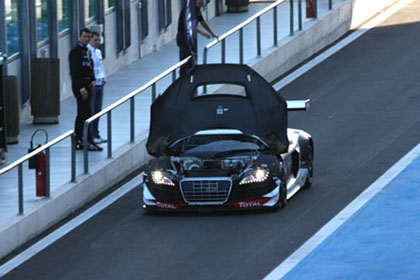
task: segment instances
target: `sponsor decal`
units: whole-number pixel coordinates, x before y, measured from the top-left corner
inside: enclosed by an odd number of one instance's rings
[[[177,209],[177,206],[176,208],[175,204],[165,202],[155,201],[157,207],[168,209]]]
[[[269,199],[270,198],[266,198],[264,199],[254,200],[238,202],[233,203],[233,205],[237,208],[253,208],[260,207],[264,206],[264,205]]]
[[[217,109],[216,110],[216,114],[219,115],[223,115],[224,113],[229,111],[229,108],[225,107],[221,105],[218,105]]]

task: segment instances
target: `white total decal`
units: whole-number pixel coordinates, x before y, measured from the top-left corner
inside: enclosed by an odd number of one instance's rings
[[[244,208],[259,207],[263,205],[259,202],[239,202],[239,206],[240,208]]]

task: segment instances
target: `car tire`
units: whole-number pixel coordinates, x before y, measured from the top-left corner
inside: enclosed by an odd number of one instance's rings
[[[0,165],[6,163],[7,159],[7,153],[3,152],[1,152],[0,155]]]
[[[308,152],[308,157],[306,161],[308,172],[305,182],[303,186],[304,189],[308,189],[312,187],[313,179],[313,156],[314,158],[313,148],[314,147],[310,146],[308,148],[307,154]]]

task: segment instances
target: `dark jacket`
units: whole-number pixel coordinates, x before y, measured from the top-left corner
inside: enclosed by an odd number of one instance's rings
[[[184,48],[188,48],[188,45],[186,36],[185,17],[186,10],[184,7],[181,11],[178,21],[178,25],[177,29],[178,31],[176,36],[176,40],[178,47]],[[196,11],[195,13],[197,17],[197,21],[194,21],[195,27],[196,28],[199,22],[203,22],[204,20],[200,9],[196,7]]]
[[[79,42],[71,51],[69,55],[70,73],[72,81],[72,87],[74,94],[79,95],[80,93],[80,89],[84,88],[89,91],[92,89],[90,87],[93,80],[95,82],[95,78],[93,68],[93,62],[91,58],[87,47],[85,47]]]

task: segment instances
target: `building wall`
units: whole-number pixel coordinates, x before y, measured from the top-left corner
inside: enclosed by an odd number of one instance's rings
[[[110,75],[131,63],[169,43],[176,37],[178,17],[181,9],[182,0],[172,0],[172,23],[165,29],[159,32],[158,21],[158,3],[154,0],[148,1],[148,35],[142,42],[139,37],[139,25],[138,20],[139,10],[138,6],[139,0],[131,1],[131,17],[130,22],[131,28],[131,45],[125,50],[117,54],[117,28],[115,7],[106,11],[104,29],[105,56],[104,65],[107,75]],[[70,41],[70,32],[66,31],[59,34],[58,47],[58,54],[60,61],[60,100],[72,97],[71,82],[69,71],[68,55],[72,47]],[[8,75],[14,75],[18,77],[18,82],[19,94],[21,97],[21,82],[20,75],[21,63],[19,55],[8,62]],[[206,7],[202,10],[203,14],[208,20],[214,17],[216,12],[215,5],[215,0],[210,0]],[[30,113],[30,101],[27,101],[21,108],[20,116],[21,122],[27,121],[31,118]],[[44,44],[38,48],[38,57],[49,57],[49,44]],[[87,23],[87,27],[97,23],[96,21]]]

